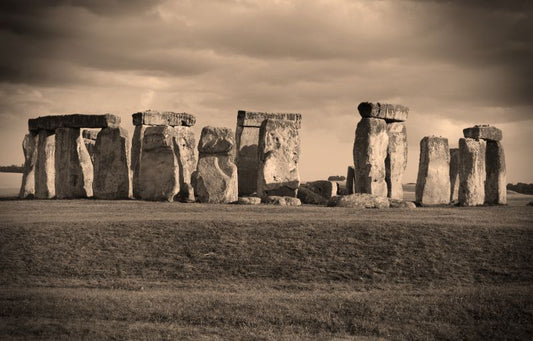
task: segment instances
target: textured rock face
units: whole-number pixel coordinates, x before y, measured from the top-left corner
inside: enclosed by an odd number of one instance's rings
[[[416,202],[421,205],[433,205],[448,204],[450,197],[450,188],[449,167],[450,157],[447,138],[433,136],[429,137],[425,136],[420,143],[420,154],[419,167],[416,188]]]
[[[131,170],[132,174],[133,196],[138,199],[141,199],[140,192],[140,181],[139,183],[140,175],[140,170],[141,160],[143,141],[144,136],[147,126],[142,125],[140,126],[136,126],[134,132],[132,140],[131,153]]]
[[[486,145],[486,170],[485,193],[485,204],[507,204],[506,191],[506,169],[504,149],[501,142],[492,141],[488,141]]]
[[[195,187],[195,191],[198,201],[205,203],[229,203],[236,202],[238,198],[237,168],[233,161],[233,156],[229,155],[200,155],[198,163],[197,170],[193,175],[193,183]]]
[[[24,166],[24,170],[21,187],[19,194],[19,198],[33,198],[35,195],[35,167],[37,159],[38,139],[38,134],[30,133],[25,135],[22,145],[25,161]]]
[[[390,205],[388,198],[384,196],[377,196],[369,194],[363,193],[358,193],[354,194],[341,196],[336,196],[329,200],[327,205],[331,207],[339,207],[362,208],[388,208]]]
[[[403,174],[407,165],[407,138],[406,127],[404,123],[394,122],[387,124],[388,144],[387,154],[385,162],[387,190],[387,194],[389,198],[398,199],[403,199],[403,188],[402,186]]]
[[[172,202],[178,193],[180,188],[179,177],[179,165],[175,154],[173,138],[174,140],[175,131],[172,127],[164,126],[145,127],[144,135],[142,139],[141,154],[137,167],[139,167],[136,192],[140,199],[155,201],[167,201]]]
[[[302,185],[298,190],[297,196],[300,201],[305,204],[319,205],[323,205],[327,203],[328,201],[329,200],[308,188]]]
[[[54,132],[45,130],[40,130],[38,133],[38,137],[37,158],[35,166],[35,197],[41,199],[49,199],[55,197],[56,190],[55,189],[55,178],[56,174],[55,163],[56,137]]]
[[[239,197],[238,200],[238,204],[243,205],[257,205],[261,204],[261,198],[255,197]]]
[[[147,111],[136,113],[132,115],[133,125],[138,126],[144,125],[165,126],[194,126],[196,120],[194,116],[190,114],[185,113],[165,112],[161,112],[157,111],[147,110]]]
[[[286,206],[301,206],[301,203],[300,199],[294,197],[286,196],[266,196],[262,199],[264,203],[269,205]]]
[[[476,126],[468,128],[463,129],[464,138],[481,139],[492,141],[498,141],[502,140],[502,131],[495,127],[488,125],[476,125]]]
[[[126,199],[132,197],[132,180],[130,166],[130,148],[128,136],[128,132],[122,128],[104,128],[99,132],[95,147],[93,191],[94,198],[105,199]]]
[[[82,135],[84,139],[87,139],[96,141],[96,140],[98,136],[99,130],[89,129],[83,129],[82,131]]]
[[[355,170],[353,166],[348,166],[346,180],[346,186],[347,194],[353,194],[354,192],[355,171]]]
[[[192,185],[192,176],[197,166],[197,162],[196,141],[194,133],[192,129],[186,126],[174,126],[175,133],[174,142],[174,147],[178,161],[179,169],[179,174],[180,190],[178,194],[178,200],[184,202],[195,202],[194,189]]]
[[[201,154],[224,154],[228,155],[233,154],[233,148],[235,144],[234,134],[232,130],[228,128],[212,127],[208,126],[203,128],[200,141],[198,145],[198,152]]]
[[[55,161],[55,179],[56,197],[59,199],[92,197],[93,193],[92,185],[93,181],[93,167],[91,159],[84,142],[79,128],[56,128]]]
[[[409,109],[406,106],[380,103],[361,102],[358,107],[358,110],[361,116],[365,118],[378,118],[387,120],[388,122],[403,121],[407,120],[408,113]]]
[[[355,168],[355,193],[366,193],[381,196],[387,196],[387,187],[385,179],[386,172],[385,169],[385,160],[387,155],[388,143],[387,125],[385,121],[381,119],[371,118],[362,118],[357,126],[353,152]]]
[[[278,113],[256,112],[252,112],[248,111],[240,110],[237,117],[237,126],[244,127],[255,127],[259,128],[265,119],[275,119],[288,121],[292,121],[298,129],[301,127],[301,122],[302,116],[298,113]]]
[[[460,167],[459,150],[458,148],[451,148],[450,151],[450,201],[458,201],[459,181],[459,171]]]
[[[82,129],[82,134],[84,141],[85,145],[93,163],[93,168],[94,166],[94,158],[95,148],[97,136],[99,132],[98,130],[94,130],[84,129],[83,131]]]
[[[259,159],[259,163],[257,185],[257,192],[260,197],[274,195],[296,197],[298,188],[300,183],[298,168],[300,149],[300,139],[298,127],[294,122],[271,119],[267,119],[261,124],[258,151]]]
[[[94,166],[94,156],[95,152],[96,142],[95,140],[87,139],[84,138],[83,140],[90,157],[91,161],[93,164]]]
[[[53,131],[59,128],[95,128],[118,127],[120,124],[120,117],[112,114],[94,115],[73,114],[71,115],[59,115],[38,117],[38,118],[28,120],[28,126],[30,131],[46,130]]]
[[[459,141],[459,157],[461,161],[459,174],[460,178],[459,199],[460,206],[472,206],[483,205],[485,198],[485,164],[486,142],[483,140],[479,140],[467,138],[461,138]]]
[[[308,182],[303,185],[300,187],[304,186],[314,192],[326,199],[328,199],[328,200],[334,196],[336,196],[338,191],[338,185],[336,182],[330,181],[324,181],[322,180],[318,181]]]
[[[416,206],[414,202],[406,201],[395,199],[389,198],[390,208],[397,208],[412,209],[416,209]]]

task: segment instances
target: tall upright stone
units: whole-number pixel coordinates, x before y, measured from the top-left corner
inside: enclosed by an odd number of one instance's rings
[[[55,177],[56,197],[59,199],[92,197],[93,193],[92,185],[93,179],[93,166],[82,136],[79,128],[57,128],[56,132],[55,157]]]
[[[206,203],[230,203],[238,201],[238,179],[237,168],[234,162],[235,135],[232,129],[207,126],[203,128],[198,146],[199,158],[196,170],[193,174],[192,178],[196,197],[199,202]]]
[[[25,160],[22,181],[21,188],[19,194],[19,198],[33,198],[35,195],[35,167],[37,159],[38,139],[38,135],[35,133],[29,133],[25,135],[22,145]]]
[[[348,166],[347,170],[346,181],[346,186],[347,194],[353,194],[354,192],[355,171],[355,170],[353,166]]]
[[[119,127],[117,128],[104,128],[98,133],[95,145],[94,160],[94,169],[93,192],[95,198],[102,199],[127,199],[132,197],[132,180],[130,166],[130,143],[128,137],[128,132],[123,128]]]
[[[483,205],[485,200],[485,188],[486,166],[485,162],[486,142],[487,141],[469,138],[461,138],[459,141],[459,151],[461,163],[459,174],[460,179],[459,198],[459,204],[463,206],[472,206]]]
[[[86,147],[94,167],[94,159],[95,149],[97,137],[99,131],[95,130],[83,129],[82,134],[84,141]]]
[[[450,151],[450,202],[456,201],[458,200],[459,184],[459,175],[460,165],[459,152],[459,148],[451,148]]]
[[[300,182],[298,167],[300,151],[300,140],[298,123],[286,120],[272,119],[267,119],[262,122],[260,129],[258,150],[259,162],[257,184],[257,193],[260,197],[271,196],[283,196],[296,197]]]
[[[185,202],[195,202],[194,189],[192,182],[192,177],[197,165],[197,156],[196,141],[194,133],[191,128],[184,126],[175,126],[174,148],[178,159],[179,169],[179,174],[180,190],[178,194],[178,200]]]
[[[266,119],[274,119],[290,121],[294,122],[299,129],[301,125],[301,115],[297,113],[277,113],[255,112],[240,110],[237,116],[236,139],[236,161],[239,177],[239,195],[249,195],[257,191],[257,180],[259,163],[258,156],[259,132],[262,122]]]
[[[54,198],[56,194],[55,183],[56,171],[55,164],[56,136],[54,131],[52,131],[41,129],[38,133],[37,158],[35,166],[35,197],[39,199],[49,199]]]
[[[506,167],[504,150],[501,141],[487,141],[486,148],[486,170],[485,193],[485,204],[507,204],[506,189]]]
[[[387,192],[387,196],[394,199],[403,199],[403,185],[402,187],[403,174],[407,165],[407,155],[408,151],[407,144],[407,138],[406,127],[403,122],[392,122],[387,124],[388,144],[387,155],[385,161]]]
[[[449,171],[450,155],[447,138],[432,136],[425,136],[420,143],[420,156],[418,174],[416,186],[416,202],[421,205],[433,205],[448,204],[450,197],[450,182]]]
[[[132,174],[133,196],[138,199],[141,199],[140,190],[140,164],[142,152],[143,142],[145,131],[148,126],[142,125],[138,125],[140,126],[135,126],[135,128],[132,140],[131,155],[131,170]]]
[[[385,179],[386,172],[385,169],[385,160],[387,155],[388,143],[387,125],[385,120],[377,118],[369,118],[363,117],[358,124],[356,129],[353,153],[355,169],[355,193],[366,193],[381,196],[387,196],[387,185]]]

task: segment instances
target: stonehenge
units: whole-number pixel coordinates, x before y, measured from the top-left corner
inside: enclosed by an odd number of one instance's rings
[[[449,171],[450,175],[450,202],[458,201],[459,181],[459,173],[460,165],[459,152],[459,148],[450,148],[450,167]]]
[[[420,154],[418,174],[415,191],[416,199],[416,203],[423,206],[448,204],[450,200],[450,178],[449,174],[450,162],[450,153],[447,138],[432,136],[426,136],[420,142]]]

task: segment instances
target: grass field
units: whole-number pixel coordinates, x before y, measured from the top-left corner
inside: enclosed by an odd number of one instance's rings
[[[358,210],[342,208],[215,205],[121,201],[75,200],[70,201],[0,200],[0,339],[145,339],[246,339],[329,339],[394,340],[417,339],[516,339],[531,340],[533,336],[533,207],[525,206],[532,196],[510,195],[510,206],[501,207]]]

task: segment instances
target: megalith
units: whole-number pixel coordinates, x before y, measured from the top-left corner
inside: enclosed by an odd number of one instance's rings
[[[95,198],[102,199],[127,199],[132,197],[132,182],[130,166],[130,144],[127,130],[121,127],[116,128],[103,128],[97,135],[94,153],[94,167],[93,194]]]
[[[349,195],[354,193],[354,188],[355,174],[355,170],[353,166],[348,166],[347,170],[346,181],[346,188],[347,192],[345,192]]]
[[[140,162],[142,153],[143,141],[144,136],[147,126],[143,125],[135,126],[135,127],[132,139],[131,152],[131,165],[133,192],[133,196],[138,199],[141,199],[140,192]]]
[[[94,167],[94,158],[95,148],[97,136],[99,131],[95,130],[83,129],[82,134],[84,141],[86,147]]]
[[[450,153],[447,138],[432,136],[425,136],[420,143],[420,155],[417,181],[415,191],[417,203],[422,206],[448,204],[450,200],[450,180],[449,173]]]
[[[238,179],[237,168],[234,162],[235,135],[232,129],[206,126],[202,130],[200,140],[198,146],[199,157],[197,167],[192,177],[196,197],[199,202],[206,203],[228,203],[237,202],[238,198]]]
[[[451,148],[450,151],[450,202],[456,201],[458,200],[459,184],[459,173],[460,165],[459,152],[459,148]]]
[[[19,198],[31,198],[35,197],[35,167],[37,158],[38,140],[38,135],[35,133],[29,133],[25,135],[22,145],[25,160],[24,165],[22,181],[21,188],[19,194]]]
[[[56,170],[55,165],[56,143],[56,136],[54,131],[44,130],[38,130],[37,158],[35,168],[35,197],[39,199],[50,199],[55,197],[56,193],[55,184]]]
[[[488,141],[501,141],[503,136],[501,130],[493,126],[487,125],[476,125],[473,127],[463,129],[463,134],[465,138],[478,139],[476,140],[482,139]]]
[[[486,170],[485,193],[485,203],[490,205],[499,204],[507,204],[506,189],[506,168],[504,150],[501,141],[486,141]]]
[[[296,197],[300,182],[298,167],[300,151],[299,123],[287,120],[271,119],[265,119],[261,125],[259,135],[258,153],[259,161],[257,184],[257,193],[259,197],[272,196],[283,196]]]
[[[393,199],[403,199],[403,189],[402,185],[403,175],[407,165],[407,152],[408,154],[406,127],[404,122],[392,122],[387,124],[388,144],[387,155],[385,161],[386,178],[387,188],[387,196]]]
[[[470,138],[459,138],[459,156],[461,163],[459,174],[460,179],[459,198],[459,204],[463,206],[472,206],[483,205],[485,200],[485,188],[486,166],[485,161],[486,145],[486,141]]]
[[[197,152],[195,135],[191,128],[184,126],[174,126],[175,131],[174,144],[175,151],[177,155],[179,167],[179,174],[180,190],[178,194],[178,200],[184,202],[195,202],[194,189],[192,185],[192,177],[197,165]]]

